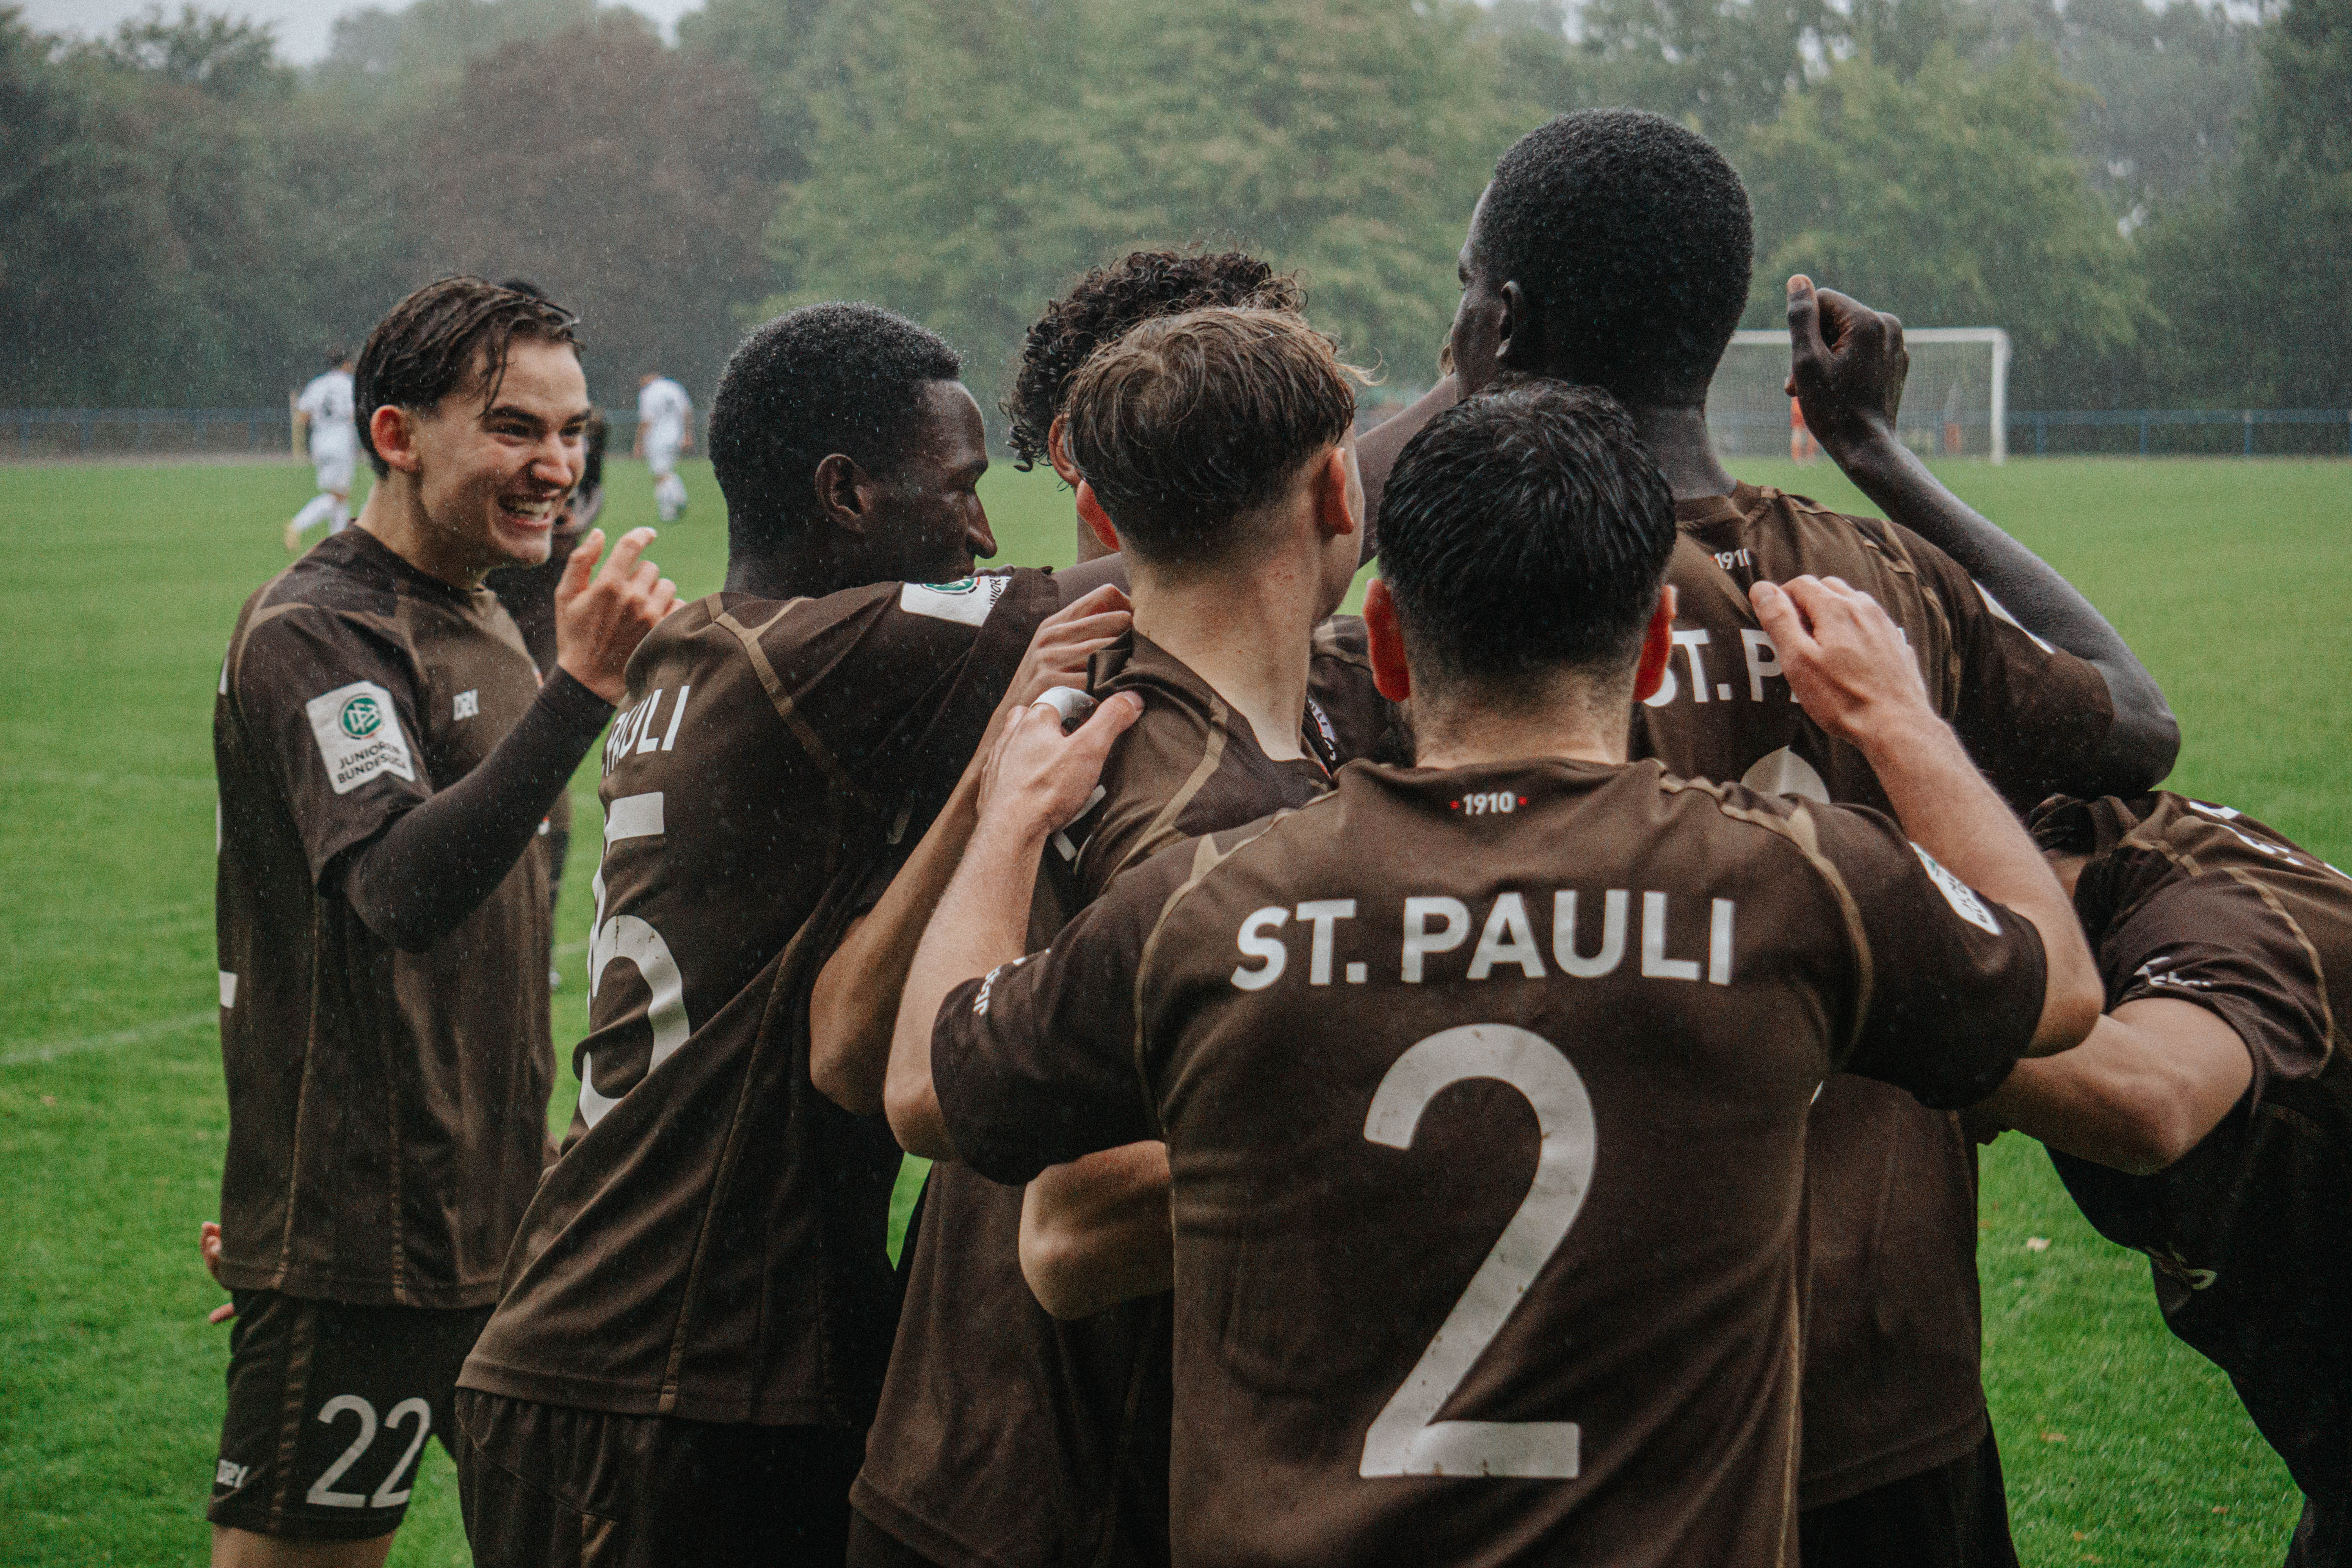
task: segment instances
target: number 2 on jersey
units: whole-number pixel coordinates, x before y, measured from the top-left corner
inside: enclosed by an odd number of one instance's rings
[[[1590,1098],[1577,1070],[1553,1045],[1526,1029],[1486,1023],[1450,1028],[1419,1041],[1392,1065],[1375,1092],[1364,1128],[1366,1140],[1400,1150],[1411,1148],[1422,1112],[1447,1087],[1470,1079],[1492,1079],[1509,1084],[1525,1097],[1538,1118],[1541,1148],[1528,1191],[1433,1341],[1367,1431],[1359,1473],[1363,1477],[1423,1476],[1572,1479],[1580,1473],[1580,1428],[1572,1422],[1495,1422],[1433,1419],[1500,1330],[1574,1223],[1589,1188],[1596,1159],[1596,1128]]]

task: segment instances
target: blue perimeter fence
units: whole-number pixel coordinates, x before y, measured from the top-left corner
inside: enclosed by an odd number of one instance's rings
[[[283,408],[0,409],[0,460],[154,455],[292,453],[290,416]],[[2339,450],[2352,457],[2352,409],[2018,410],[2006,416],[2011,456],[2025,456],[2021,433],[2031,431],[2032,456],[2048,455],[2053,429],[2136,430],[2137,456],[2158,455],[2161,446],[2182,451],[2182,443],[2162,443],[2153,433],[2177,426],[2238,426],[2243,434],[2236,443],[2204,440],[2190,445],[2209,455],[2235,446],[2238,455],[2257,456],[2256,429],[2270,426],[2334,426],[2343,431],[2343,441],[2300,442],[2298,456]],[[1727,410],[1710,415],[1711,425],[1744,434],[1750,427],[1787,437],[1786,416],[1759,416]],[[625,451],[637,420],[634,409],[606,409],[614,450]],[[1982,431],[1990,416],[1979,413],[1960,417],[1962,427]],[[2074,451],[2128,449],[2117,443],[2068,444]]]
[[[291,412],[284,407],[247,408],[0,409],[0,461],[65,458],[110,458],[143,455],[291,455],[294,451]],[[625,454],[638,419],[633,408],[605,410],[613,448]],[[695,411],[698,442],[702,435],[702,410]]]

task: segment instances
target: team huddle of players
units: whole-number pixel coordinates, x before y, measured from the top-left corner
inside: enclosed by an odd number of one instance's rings
[[[1032,328],[1007,404],[1017,457],[1049,463],[1076,493],[1081,564],[987,573],[983,421],[946,342],[875,306],[808,306],[753,331],[719,380],[707,429],[730,544],[725,590],[682,605],[634,531],[613,547],[574,518],[593,432],[570,315],[530,292],[451,278],[403,300],[369,337],[348,396],[376,482],[362,515],[253,596],[232,636],[219,690],[221,1003],[232,1136],[210,1260],[236,1310],[213,1506],[215,1563],[383,1562],[428,1435],[453,1452],[474,1559],[487,1564],[1812,1563],[2014,1564],[1980,1373],[1972,1138],[2015,1127],[2044,1141],[2092,1222],[2151,1257],[2168,1322],[2226,1371],[2307,1496],[2292,1562],[2339,1562],[2352,1482],[2344,1312],[2352,1121],[2340,1052],[2352,880],[2236,811],[2158,792],[2179,734],[2151,677],[2080,594],[1942,488],[1892,436],[1906,362],[1894,320],[1791,279],[1792,386],[1823,447],[1894,521],[1853,518],[1731,479],[1706,445],[1706,389],[1747,300],[1753,253],[1746,192],[1714,147],[1658,117],[1616,110],[1560,117],[1514,145],[1470,218],[1445,380],[1359,438],[1356,372],[1312,326],[1297,285],[1244,254],[1135,253],[1086,275]],[[600,732],[604,831],[571,1129],[548,1145],[551,809]],[[935,1159],[896,1269],[884,1240],[904,1152]],[[528,640],[484,580],[535,568],[547,608]],[[1334,613],[1376,556],[1361,617]]]

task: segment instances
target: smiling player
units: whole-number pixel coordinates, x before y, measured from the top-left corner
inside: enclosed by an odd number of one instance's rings
[[[214,725],[220,797],[217,916],[222,1041],[231,1118],[215,1274],[235,1294],[228,1399],[211,1505],[215,1563],[381,1563],[404,1513],[425,1438],[450,1438],[453,1382],[496,1294],[499,1267],[546,1159],[545,1107],[552,1079],[547,980],[547,870],[532,842],[550,805],[612,710],[628,658],[676,596],[641,553],[651,531],[627,535],[592,583],[603,536],[583,540],[556,593],[556,659],[542,683],[511,620],[481,581],[493,567],[539,563],[579,469],[589,405],[568,312],[472,278],[448,278],[404,299],[372,332],[356,371],[362,440],[379,478],[356,526],[330,538],[255,595],[239,616],[221,673]]]

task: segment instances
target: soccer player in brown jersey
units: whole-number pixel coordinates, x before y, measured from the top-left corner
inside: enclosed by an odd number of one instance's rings
[[[1307,297],[1293,275],[1276,273],[1265,261],[1244,252],[1183,252],[1136,251],[1084,274],[1047,307],[1029,330],[1002,407],[1012,423],[1007,440],[1024,471],[1043,458],[1075,493],[1078,562],[1093,561],[1119,550],[1118,533],[1066,451],[1065,412],[1070,389],[1088,358],[1146,321],[1211,307],[1280,310],[1304,315]],[[1342,755],[1353,758],[1388,752],[1402,754],[1391,711],[1371,685],[1360,619],[1334,616],[1317,629],[1308,688]],[[1381,457],[1381,472],[1393,456],[1392,448]],[[887,1037],[887,1017],[876,1032]]]
[[[1383,690],[1412,701],[1419,767],[1349,766],[1332,795],[1244,829],[1182,843],[1118,881],[1043,953],[1023,958],[1029,868],[1086,794],[1105,738],[1035,713],[1011,726],[983,780],[981,822],[910,971],[891,1061],[893,1124],[913,1146],[1006,1180],[1145,1132],[1166,1138],[1172,1169],[1177,1296],[1172,1525],[1178,1563],[1602,1562],[1749,1568],[1793,1554],[1802,1178],[1808,1102],[1835,1069],[1870,1073],[1941,1105],[1972,1102],[2023,1053],[2065,1049],[2096,1021],[2097,980],[2057,882],[1928,702],[1893,624],[1863,595],[1808,579],[1758,593],[1811,711],[1873,760],[1903,822],[1678,778],[1625,747],[1633,700],[1658,687],[1673,650],[1673,503],[1622,411],[1594,392],[1541,384],[1471,400],[1432,423],[1389,476],[1382,577],[1366,605]]]
[[[1869,762],[1802,713],[1747,592],[1756,582],[1834,574],[1872,594],[1906,630],[1935,703],[2002,793],[2021,810],[2053,790],[2089,795],[2147,790],[2169,768],[2179,734],[2157,686],[2114,630],[2059,574],[1942,489],[1892,434],[1904,363],[1897,323],[1793,279],[1794,386],[1825,449],[1906,527],[1833,513],[1801,498],[1735,482],[1710,449],[1703,408],[1708,384],[1749,293],[1752,247],[1748,197],[1730,164],[1700,137],[1659,116],[1614,109],[1562,116],[1507,151],[1472,219],[1459,263],[1464,291],[1452,338],[1456,376],[1474,392],[1511,371],[1606,387],[1625,405],[1673,489],[1681,537],[1668,575],[1680,595],[1667,679],[1637,711],[1634,748],[1678,773],[1842,802],[1885,804]],[[1814,1112],[1809,1219],[1815,1293],[1807,1320],[1803,1552],[1810,1568],[2010,1564],[2014,1557],[1980,1378],[1973,1152],[1954,1121],[1882,1084],[1843,1074],[1832,1079]]]
[[[547,986],[548,869],[532,842],[548,809],[624,691],[623,667],[676,593],[640,555],[651,531],[625,537],[592,583],[603,536],[583,541],[553,594],[556,649],[543,678],[483,578],[493,567],[537,563],[578,476],[589,405],[569,314],[549,303],[466,277],[415,291],[375,326],[357,363],[358,430],[378,478],[356,526],[330,538],[255,595],[239,616],[222,669],[215,721],[220,805],[217,917],[223,1049],[231,1117],[219,1223],[206,1227],[206,1259],[235,1297],[226,1411],[211,1503],[215,1563],[377,1563],[387,1553],[428,1435],[450,1442],[453,1381],[497,1291],[499,1267],[546,1159],[545,1108],[552,1077]]]
[[[1064,823],[1036,900],[1041,942],[1120,873],[1173,837],[1244,820],[1323,794],[1339,758],[1308,690],[1316,630],[1344,596],[1356,567],[1360,502],[1350,437],[1356,380],[1325,340],[1287,310],[1209,309],[1148,321],[1090,357],[1069,387],[1062,441],[1122,544],[1135,604],[1136,631],[1097,655],[1086,684],[1097,698],[1139,718],[1113,756],[1097,797]],[[951,1165],[935,1169],[913,1248],[907,1310],[857,1489],[853,1563],[1013,1566],[1165,1561],[1168,1413],[1167,1171],[1163,1148],[1143,1141],[1049,1174],[1024,1194]],[[881,1105],[889,1029],[907,960],[970,830],[970,816],[942,818],[859,935],[828,966],[823,987],[888,1003],[877,1023],[835,1021],[820,1079],[854,1105]],[[1021,1255],[1041,1228],[1085,1259],[1142,1240],[1140,1264],[1086,1301],[1057,1300],[1071,1324],[1049,1320],[1022,1276]]]
[[[2073,899],[2104,980],[2108,1011],[2082,1047],[2055,1061],[2023,1063],[1971,1117],[2041,1138],[2083,1212],[2109,1240],[2149,1253],[2159,1305],[2171,1330],[2228,1373],[2257,1427],[2285,1461],[2306,1500],[2287,1561],[2297,1568],[2352,1563],[2352,1065],[2342,1047],[2352,1008],[2352,878],[2231,807],[2162,793],[2125,800],[2054,798],[2036,811],[2032,828]]]
[[[926,829],[1005,700],[1081,677],[1087,658],[1126,624],[1121,597],[1105,588],[1049,622],[1073,574],[971,573],[995,547],[975,486],[988,464],[981,417],[952,350],[929,331],[873,306],[827,303],[772,320],[738,348],[717,389],[709,446],[730,513],[726,589],[683,608],[639,649],[604,759],[604,842],[590,956],[592,1031],[574,1054],[582,1092],[563,1150],[525,1215],[497,1308],[459,1380],[460,1485],[475,1561],[496,1567],[840,1562],[854,1476],[896,1321],[897,1288],[885,1247],[887,1200],[901,1157],[880,1119],[846,1113],[811,1087],[806,1040],[807,990],[832,943]]]

